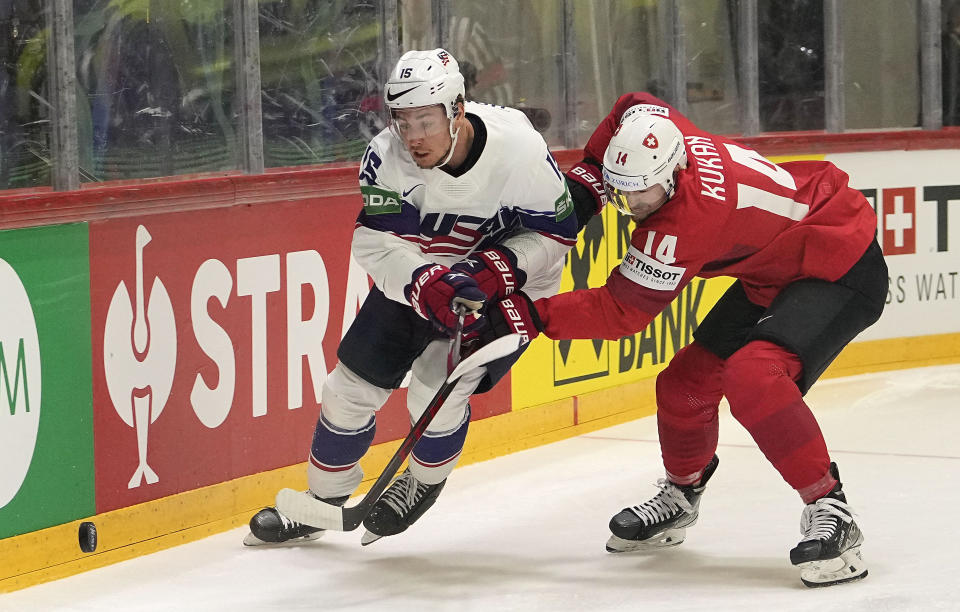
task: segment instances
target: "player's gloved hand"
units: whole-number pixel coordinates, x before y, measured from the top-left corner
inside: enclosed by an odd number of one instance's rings
[[[523,292],[519,291],[509,297],[503,299],[498,302],[489,304],[486,310],[483,325],[475,332],[468,336],[468,341],[478,337],[481,344],[485,345],[503,336],[514,333],[520,334],[524,342],[530,342],[543,331],[543,325],[533,301]]]
[[[455,333],[458,316],[455,311],[458,306],[464,306],[467,314],[464,319],[464,334],[468,333],[480,327],[483,320],[479,312],[483,306],[487,297],[470,275],[463,273],[453,272],[445,266],[438,264],[427,264],[414,271],[411,283],[405,287],[405,294],[410,304],[420,316],[434,324],[438,329],[451,336]]]
[[[577,207],[578,216],[582,214],[587,217],[591,216],[589,209],[592,204],[592,214],[599,214],[605,203],[605,192],[603,183],[602,172],[600,165],[588,159],[584,159],[573,166],[565,174],[566,178],[585,188],[578,193],[589,193],[590,198],[589,205],[576,196],[575,189],[571,186],[571,194]]]
[[[466,273],[475,279],[479,287],[487,296],[489,302],[493,302],[506,297],[519,290],[524,285],[526,278],[526,273],[518,267],[516,254],[507,247],[498,247],[481,251],[452,266],[451,271]]]

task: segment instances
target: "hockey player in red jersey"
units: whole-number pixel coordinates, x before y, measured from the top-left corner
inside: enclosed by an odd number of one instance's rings
[[[733,416],[748,430],[763,453],[805,503],[801,521],[803,539],[789,554],[807,586],[821,586],[866,577],[867,570],[859,551],[862,538],[815,418],[802,397],[848,342],[879,318],[884,304],[888,272],[875,236],[876,215],[861,193],[848,186],[848,176],[828,161],[797,161],[774,164],[742,144],[700,130],[670,106],[647,93],[624,94],[589,139],[584,160],[567,173],[581,225],[607,202],[637,222],[627,254],[603,286],[532,301],[521,293],[503,301],[489,313],[487,336],[520,330],[532,337],[541,332],[553,339],[596,338],[615,339],[641,331],[696,277],[733,276],[736,280],[699,325],[692,344],[679,351],[656,381],[658,429],[666,475],[655,498],[618,512],[610,522],[609,552],[621,552],[680,544],[697,518],[701,494],[718,464],[718,403],[726,395]]]

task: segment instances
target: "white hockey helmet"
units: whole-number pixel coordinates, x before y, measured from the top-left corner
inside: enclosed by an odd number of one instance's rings
[[[457,60],[448,52],[440,48],[427,51],[408,51],[401,56],[386,84],[384,94],[386,105],[393,110],[442,104],[449,119],[456,117],[456,100],[465,96],[464,78],[460,72]]]
[[[673,195],[675,188],[675,172],[678,167],[685,168],[687,161],[686,153],[682,134],[675,124],[667,118],[652,114],[639,112],[626,117],[614,133],[605,152],[603,162],[603,177],[608,201],[624,214],[632,214],[622,192],[641,191],[658,184],[664,188],[668,200]]]

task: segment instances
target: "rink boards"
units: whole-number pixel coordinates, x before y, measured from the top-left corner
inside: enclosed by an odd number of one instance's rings
[[[0,591],[15,589],[157,550],[242,524],[282,486],[305,487],[304,461],[318,411],[323,380],[336,361],[336,346],[370,287],[368,278],[349,256],[349,243],[360,202],[355,190],[355,168],[277,172],[259,177],[212,177],[158,184],[96,188],[68,194],[0,195],[4,227],[31,226],[0,231],[0,402],[0,554]],[[878,233],[890,270],[888,305],[880,321],[842,354],[827,375],[960,361],[960,175],[960,150],[821,154],[843,168],[878,211]],[[496,390],[472,400],[473,422],[461,464],[478,461],[653,413],[653,379],[677,351],[690,342],[694,328],[731,281],[698,279],[645,331],[613,342],[537,340]],[[609,209],[586,229],[566,262],[562,290],[601,285],[626,250],[630,227]],[[369,480],[378,474],[408,425],[402,389],[381,410],[375,445],[363,462]],[[80,551],[77,532],[82,521],[95,522],[100,540],[93,554]],[[577,159],[570,151],[560,162]]]

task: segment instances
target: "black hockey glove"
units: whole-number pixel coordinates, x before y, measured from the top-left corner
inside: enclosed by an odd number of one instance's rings
[[[518,267],[516,254],[507,247],[497,247],[481,251],[452,266],[451,271],[467,273],[475,279],[481,291],[485,293],[491,303],[506,297],[521,289],[526,279],[526,273]]]
[[[458,318],[454,308],[462,304],[468,310],[464,320],[464,334],[482,327],[483,319],[479,312],[486,300],[486,294],[480,290],[475,280],[468,274],[453,272],[445,266],[438,264],[427,264],[415,270],[410,284],[406,286],[404,292],[411,305],[420,316],[434,324],[437,329],[450,336],[454,335]]]
[[[565,175],[567,184],[574,206],[578,221],[578,229],[582,229],[590,220],[595,215],[600,213],[605,203],[605,193],[600,165],[592,160],[584,159],[573,166]]]
[[[478,337],[481,344],[485,345],[500,337],[513,333],[517,333],[521,335],[524,342],[530,342],[543,331],[543,325],[533,302],[524,292],[520,291],[509,297],[488,305],[485,314],[484,323],[472,337]]]

